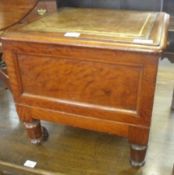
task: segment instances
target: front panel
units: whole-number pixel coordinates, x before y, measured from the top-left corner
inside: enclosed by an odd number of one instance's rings
[[[16,97],[16,104],[30,105],[30,106],[59,111],[62,112],[114,121],[124,122],[143,125],[149,125],[151,116],[157,68],[158,59],[155,55],[147,54],[145,55],[132,52],[109,51],[109,50],[94,49],[79,47],[57,46],[41,44],[32,44],[22,43],[17,45],[10,43],[14,50],[11,57],[6,60],[11,66],[9,70],[10,79],[14,93]],[[44,51],[39,53],[39,50]]]

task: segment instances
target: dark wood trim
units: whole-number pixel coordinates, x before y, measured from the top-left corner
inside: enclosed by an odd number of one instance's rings
[[[174,63],[174,52],[166,52],[168,51],[164,52],[163,57],[163,58],[167,58],[171,63]]]
[[[171,109],[174,110],[174,90],[173,92],[173,96],[172,100]]]

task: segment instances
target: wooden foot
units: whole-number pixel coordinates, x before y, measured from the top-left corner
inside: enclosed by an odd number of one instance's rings
[[[24,122],[24,125],[27,131],[29,137],[32,144],[39,144],[44,141],[46,141],[48,137],[48,133],[45,127],[41,127],[40,121],[38,120],[33,120],[32,122],[28,123],[29,122]]]
[[[143,166],[145,163],[145,158],[147,147],[148,146],[143,145],[131,144],[130,148],[131,150],[131,154],[130,152],[131,156],[130,161],[131,166],[138,168]]]
[[[129,135],[130,151],[130,163],[133,167],[138,168],[144,165],[145,163],[145,159],[148,142],[149,134],[149,128],[133,127],[133,126],[129,128]]]

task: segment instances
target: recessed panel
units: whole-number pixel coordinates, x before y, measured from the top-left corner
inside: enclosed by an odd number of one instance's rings
[[[40,56],[28,56],[20,55],[18,59],[21,75],[23,89],[24,93],[54,98],[57,99],[66,100],[70,102],[78,103],[89,104],[113,108],[117,108],[131,110],[136,110],[137,106],[137,101],[140,83],[142,66],[134,65],[128,65],[103,63],[97,62],[77,60],[72,58],[38,57]]]

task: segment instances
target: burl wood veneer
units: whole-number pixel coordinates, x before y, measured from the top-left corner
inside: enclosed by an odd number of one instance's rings
[[[41,143],[43,136],[43,130],[40,124],[39,120],[45,120],[88,129],[115,134],[119,136],[127,137],[130,143],[131,153],[131,164],[134,166],[142,166],[144,162],[148,141],[152,112],[158,62],[161,53],[166,46],[168,20],[169,18],[167,14],[163,13],[128,11],[98,9],[62,8],[58,12],[38,20],[6,34],[3,38],[3,51],[9,74],[11,86],[16,104],[17,111],[21,120],[24,122],[30,138],[33,143]]]

